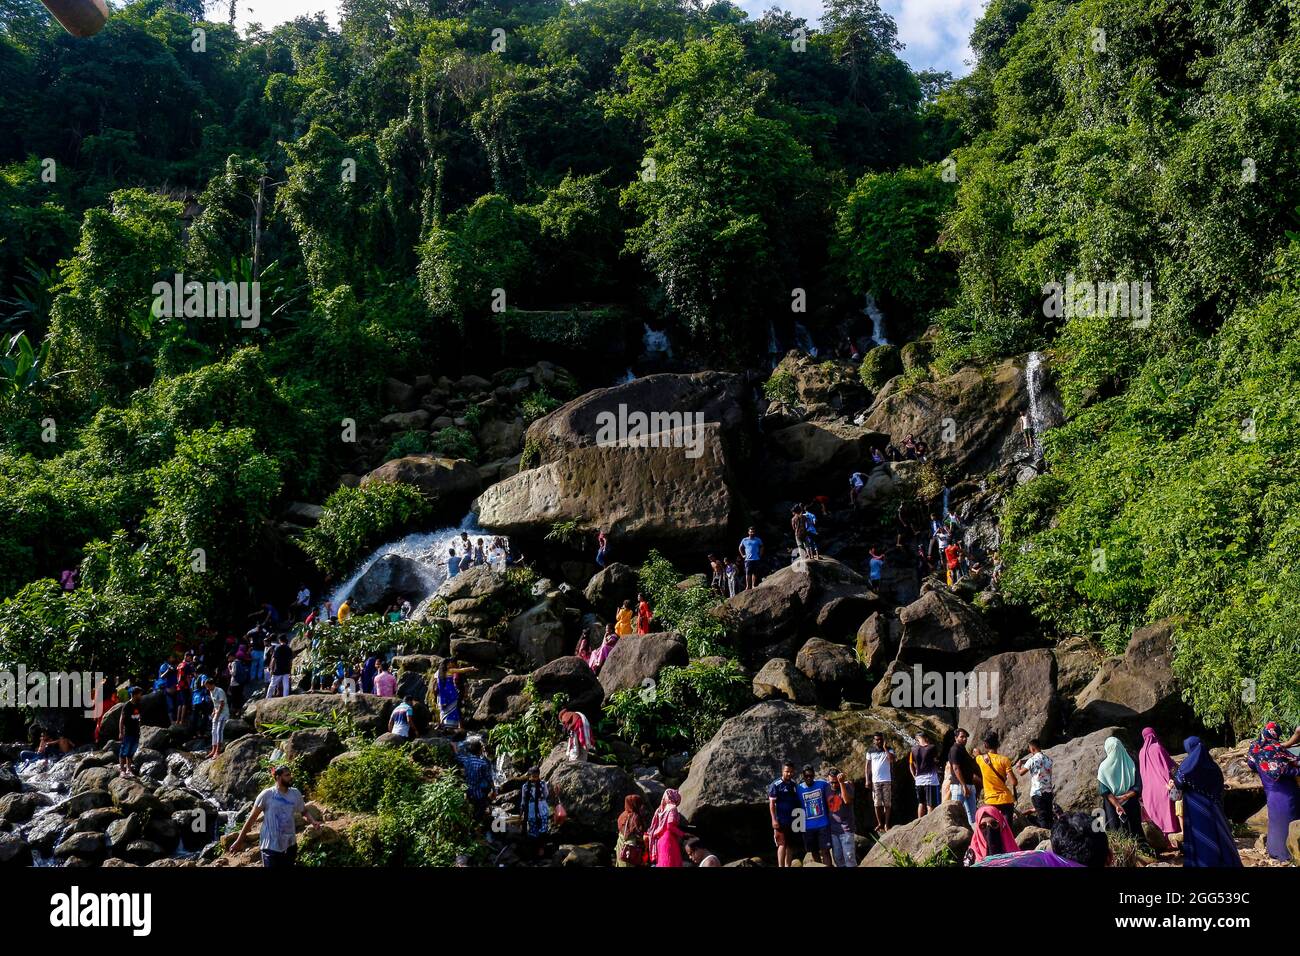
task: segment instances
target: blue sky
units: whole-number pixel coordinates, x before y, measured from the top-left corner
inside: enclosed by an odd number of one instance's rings
[[[882,7],[893,16],[898,25],[900,40],[906,45],[901,56],[916,69],[933,68],[950,70],[957,77],[969,72],[965,62],[971,59],[968,38],[986,0],[882,0]],[[268,28],[303,14],[324,11],[332,22],[337,23],[337,0],[238,0],[240,26],[254,20]],[[822,0],[778,0],[779,5],[813,22],[820,13]],[[738,4],[755,17],[772,4],[772,0],[737,0]]]

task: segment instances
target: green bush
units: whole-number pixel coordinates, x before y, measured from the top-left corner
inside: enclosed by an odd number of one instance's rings
[[[865,386],[873,391],[880,388],[893,377],[902,373],[903,369],[898,348],[892,345],[880,345],[868,351],[859,368],[860,379]]]
[[[304,532],[299,541],[303,548],[322,570],[335,575],[345,574],[364,554],[403,531],[413,531],[430,513],[429,505],[417,489],[409,485],[391,482],[373,482],[357,487],[340,487],[326,501],[318,524]]]
[[[529,680],[522,692],[529,701],[529,705],[523,714],[515,720],[500,722],[488,731],[488,742],[500,753],[508,753],[517,765],[528,766],[538,764],[563,737],[563,731],[557,719],[558,711],[567,701],[564,695],[558,694],[550,701],[540,701],[536,699],[536,689]]]
[[[793,406],[798,404],[798,394],[796,378],[793,372],[787,369],[774,371],[763,385],[764,394],[772,401],[777,401]]]
[[[560,401],[554,398],[543,388],[539,387],[521,399],[520,410],[525,422],[531,422],[542,417],[560,407]]]
[[[330,763],[317,780],[313,796],[325,803],[342,810],[372,812],[412,799],[423,781],[423,771],[403,748],[371,745],[350,753]]]
[[[717,732],[724,720],[740,712],[753,701],[751,680],[737,662],[729,660],[717,663],[696,660],[685,667],[667,667],[662,670],[652,686],[616,691],[604,709],[604,716],[613,722],[620,736],[636,745],[645,744],[660,752],[679,749],[698,750]]]
[[[412,455],[420,455],[429,451],[429,434],[423,431],[410,430],[399,433],[395,436],[385,455],[385,461],[388,461]]]
[[[442,429],[430,438],[430,451],[440,456],[475,461],[478,454],[478,449],[474,436],[467,430],[454,426],[450,426]]]
[[[653,549],[638,572],[641,589],[650,599],[656,618],[669,630],[676,631],[685,637],[691,657],[715,656],[734,656],[734,651],[730,646],[722,599],[708,587],[696,585],[684,589],[677,586],[682,577],[671,563]]]

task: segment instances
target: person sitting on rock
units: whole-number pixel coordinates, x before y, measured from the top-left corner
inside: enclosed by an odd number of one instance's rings
[[[601,668],[616,645],[619,639],[619,635],[611,624],[607,624],[605,633],[600,647],[592,654],[589,665],[594,673],[598,674]]]

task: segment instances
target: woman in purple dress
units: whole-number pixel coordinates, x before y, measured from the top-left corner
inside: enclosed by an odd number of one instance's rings
[[[1268,722],[1248,751],[1247,759],[1250,766],[1260,776],[1267,798],[1268,831],[1267,836],[1267,851],[1272,858],[1285,861],[1289,859],[1286,843],[1290,822],[1300,818],[1300,784],[1296,781],[1300,774],[1300,762],[1281,742],[1280,727],[1274,722]]]

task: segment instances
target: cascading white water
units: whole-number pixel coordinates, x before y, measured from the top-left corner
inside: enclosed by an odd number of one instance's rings
[[[670,340],[666,332],[654,330],[647,324],[643,324],[643,349],[648,356],[661,355],[672,360],[672,350]]]
[[[477,526],[476,517],[471,511],[455,528],[445,528],[430,532],[417,532],[381,546],[365,559],[347,580],[333,589],[328,598],[335,610],[356,587],[359,581],[375,562],[389,555],[396,555],[410,560],[417,566],[430,594],[435,592],[448,577],[447,562],[450,548],[455,547],[459,556],[462,552],[459,543],[462,532],[468,533],[472,543],[482,536],[486,548],[494,537]]]
[[[768,349],[768,353],[771,367],[776,368],[779,363],[782,351],[779,339],[773,322],[769,322]]]
[[[1029,354],[1025,369],[1025,374],[1030,423],[1032,428],[1035,452],[1041,452],[1041,436],[1046,427],[1046,421],[1043,410],[1042,387],[1042,352],[1034,351]]]
[[[885,336],[884,327],[885,319],[872,294],[866,293],[863,313],[869,317],[872,324],[872,339],[877,346],[890,344]]]
[[[615,384],[625,384],[629,382],[634,381],[637,377],[631,367],[628,367],[625,372],[620,378],[616,380]]]
[[[802,323],[795,323],[794,329],[795,335],[796,347],[810,356],[815,358],[818,354],[818,350],[808,329]]]

